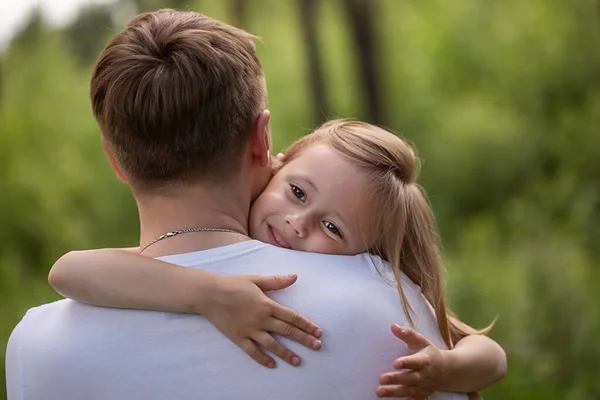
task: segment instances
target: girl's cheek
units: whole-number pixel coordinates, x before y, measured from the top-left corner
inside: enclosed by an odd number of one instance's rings
[[[273,202],[278,204],[281,205],[285,205],[289,204],[290,200],[289,199],[289,195],[287,192],[287,187],[282,186],[278,191],[273,193]]]

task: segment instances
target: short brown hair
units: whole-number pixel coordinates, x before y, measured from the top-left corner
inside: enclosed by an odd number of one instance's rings
[[[97,61],[91,80],[91,97],[94,115],[120,167],[134,185],[152,186],[176,181],[221,180],[239,168],[241,151],[247,139],[247,134],[261,111],[266,105],[266,90],[262,68],[256,54],[253,35],[195,12],[168,10],[139,14],[106,47]]]

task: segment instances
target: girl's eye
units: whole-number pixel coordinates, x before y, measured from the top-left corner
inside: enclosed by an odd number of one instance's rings
[[[292,190],[293,195],[301,201],[304,202],[306,201],[306,196],[303,190],[303,189],[296,185],[292,184],[290,184],[291,192]]]
[[[343,237],[340,230],[338,229],[336,225],[329,221],[324,221],[323,223],[326,228],[327,229],[332,233],[337,236],[341,238],[343,238]]]

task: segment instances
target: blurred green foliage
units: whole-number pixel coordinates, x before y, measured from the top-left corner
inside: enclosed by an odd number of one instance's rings
[[[600,174],[600,2],[591,0],[501,0],[422,1],[372,0],[386,126],[415,142],[424,161],[422,177],[438,218],[447,262],[449,290],[453,306],[464,321],[480,327],[496,316],[500,317],[491,335],[507,350],[510,370],[506,379],[483,393],[488,399],[600,399],[600,304],[596,290],[600,285]],[[94,58],[122,22],[107,26],[133,10],[155,9],[157,2],[139,0],[86,9],[74,23],[62,29],[48,27],[37,15],[14,40],[1,59],[0,138],[0,341],[3,345],[27,308],[60,298],[47,286],[46,275],[54,260],[71,249],[136,245],[138,230],[136,209],[127,188],[115,179],[104,156],[88,99],[89,78]],[[258,47],[268,79],[275,146],[280,149],[308,131],[321,116],[313,115],[298,2],[291,0],[247,0],[243,14],[235,12],[241,1],[161,1],[160,6],[173,5],[203,12],[215,18],[244,24],[245,28],[262,37]],[[317,1],[318,40],[329,104],[328,116],[365,117],[366,104],[357,81],[355,48],[340,0]]]

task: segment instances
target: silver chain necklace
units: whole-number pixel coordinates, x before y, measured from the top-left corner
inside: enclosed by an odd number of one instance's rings
[[[177,230],[168,232],[164,234],[153,240],[142,248],[139,252],[140,255],[144,251],[150,246],[164,239],[172,237],[180,234],[194,232],[220,232],[242,234],[234,230],[229,229],[217,228],[188,228],[190,229]]]

